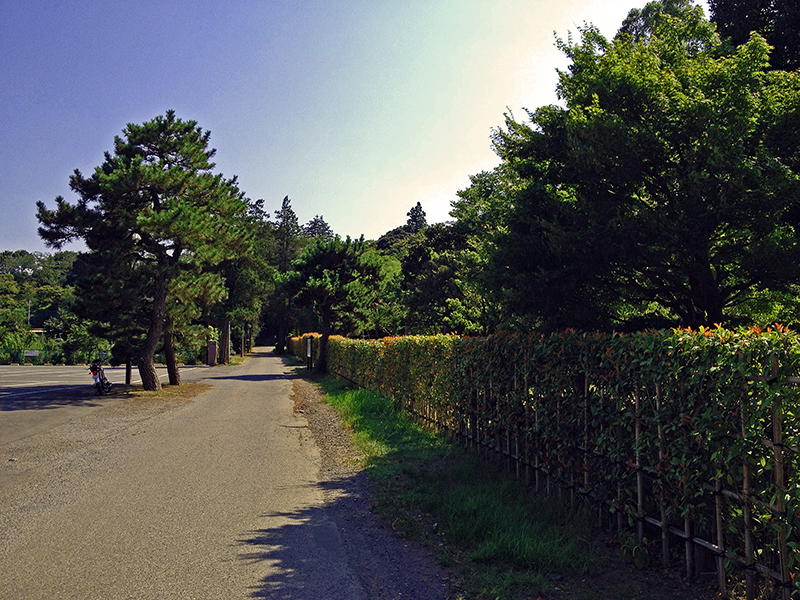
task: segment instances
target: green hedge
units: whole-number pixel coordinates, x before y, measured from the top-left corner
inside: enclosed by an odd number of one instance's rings
[[[629,525],[638,533],[637,545],[644,546],[644,536],[661,537],[674,548],[695,543],[712,549],[713,559],[728,574],[744,564],[747,577],[789,581],[789,573],[797,572],[800,514],[798,469],[800,384],[792,382],[800,373],[800,345],[795,335],[779,327],[768,331],[712,329],[661,331],[624,335],[567,332],[556,335],[497,335],[481,339],[447,336],[387,338],[380,340],[331,339],[327,370],[360,386],[380,392],[473,443],[516,461],[533,474],[608,507],[622,526]]]

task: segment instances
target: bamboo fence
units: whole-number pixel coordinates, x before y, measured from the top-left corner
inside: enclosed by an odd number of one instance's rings
[[[731,393],[721,409],[713,397],[721,391],[712,369],[693,369],[691,364],[682,365],[686,378],[648,379],[646,368],[613,386],[605,369],[575,353],[535,359],[497,339],[479,342],[493,348],[459,371],[448,357],[448,343],[420,338],[419,343],[430,345],[419,360],[406,343],[363,341],[355,345],[342,343],[329,364],[334,373],[356,384],[391,397],[422,421],[447,432],[505,466],[537,492],[554,494],[573,505],[586,501],[596,506],[598,524],[629,541],[628,548],[638,566],[645,566],[653,556],[664,569],[681,562],[688,579],[714,572],[720,592],[728,594],[732,581],[742,581],[747,600],[751,600],[771,589],[784,600],[799,592],[793,580],[797,567],[798,503],[796,481],[800,458],[795,410],[800,404],[800,378],[781,375],[776,352],[771,354],[761,382],[747,381]],[[705,406],[715,406],[723,422],[693,431]],[[457,351],[470,352],[468,342]],[[780,393],[760,393],[775,388]]]

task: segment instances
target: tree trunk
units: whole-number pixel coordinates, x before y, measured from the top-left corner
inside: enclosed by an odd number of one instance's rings
[[[231,335],[230,320],[226,320],[223,325],[220,336],[219,345],[219,355],[218,364],[230,364],[230,355]]]
[[[164,339],[164,349],[170,385],[177,386],[181,385],[180,372],[177,363],[173,342],[172,319],[168,316],[165,320]]]
[[[131,385],[132,375],[132,359],[130,353],[126,358],[126,370],[125,383],[127,386]]]
[[[723,310],[724,302],[720,292],[719,285],[715,277],[710,263],[702,257],[698,257],[688,270],[688,279],[693,312],[690,316],[688,325],[695,327],[702,325],[711,326],[718,323],[722,323],[724,318]]]
[[[154,364],[154,355],[163,334],[166,312],[166,300],[167,292],[166,277],[164,273],[159,273],[156,277],[153,302],[151,308],[151,319],[146,339],[139,356],[138,363],[138,368],[144,390],[153,391],[162,389]]]

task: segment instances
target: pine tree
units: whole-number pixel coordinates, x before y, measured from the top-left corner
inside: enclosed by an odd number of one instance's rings
[[[195,121],[182,121],[172,110],[140,125],[129,123],[115,140],[113,153],[106,152],[104,161],[87,179],[77,169],[70,179],[70,187],[80,197],[74,206],[58,196],[55,210],[48,210],[42,201],[38,203],[39,234],[49,246],[58,248],[72,239],[83,239],[89,249],[88,261],[100,286],[104,279],[123,279],[134,270],[139,286],[126,292],[135,295],[144,315],[141,327],[146,330],[145,339],[138,352],[138,369],[145,389],[152,390],[161,388],[154,364],[154,355],[163,339],[170,366],[170,379],[180,383],[171,342],[174,331],[170,303],[187,301],[193,293],[206,293],[211,285],[217,298],[225,296],[222,277],[201,274],[207,267],[241,253],[248,243],[242,217],[247,212],[248,204],[235,179],[225,179],[219,174],[212,173],[215,150],[208,147],[210,132],[202,130]],[[180,296],[170,294],[170,286],[183,279]],[[198,289],[193,289],[191,281],[199,283]]]

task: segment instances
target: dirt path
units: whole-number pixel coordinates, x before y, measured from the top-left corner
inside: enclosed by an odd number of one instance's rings
[[[0,448],[0,598],[196,598],[201,599],[254,597],[288,599],[446,598],[446,581],[427,553],[392,536],[371,514],[362,476],[346,469],[347,444],[327,406],[314,403],[313,386],[292,378],[279,359],[261,351],[240,367],[218,370],[202,382],[213,387],[189,401],[126,401]]]

